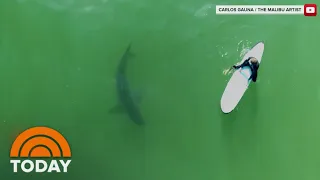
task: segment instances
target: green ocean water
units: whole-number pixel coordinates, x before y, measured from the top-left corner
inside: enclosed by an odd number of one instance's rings
[[[219,16],[215,14],[215,5],[236,4],[306,4],[301,0],[266,0],[258,2],[251,0],[210,1],[202,0],[192,1],[102,0],[0,0],[0,143],[0,175],[8,179],[97,179],[120,180],[268,180],[315,180],[320,178],[320,120],[320,85],[318,78],[320,27],[320,17],[306,17],[298,15],[277,15]],[[12,173],[12,166],[9,162],[9,150],[16,135],[31,126],[48,126],[58,130],[68,139],[73,155],[68,174],[34,174]],[[257,83],[252,84],[233,113],[226,115],[220,111],[220,98],[230,76],[223,75],[222,71],[240,60],[242,52],[261,40],[265,42],[265,51]],[[124,114],[109,114],[109,109],[116,105],[115,73],[119,60],[130,42],[135,56],[128,64],[128,79],[133,90],[144,93],[140,107],[147,125],[137,126]]]

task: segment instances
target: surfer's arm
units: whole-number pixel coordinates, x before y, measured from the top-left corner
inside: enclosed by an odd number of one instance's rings
[[[241,64],[239,65],[234,65],[230,68],[238,69],[243,65]]]
[[[242,64],[238,65],[235,65],[231,68],[237,69],[241,68],[245,66],[246,66],[249,61],[249,59],[245,60]]]
[[[240,68],[240,66],[234,65],[233,64],[232,68],[236,69]]]

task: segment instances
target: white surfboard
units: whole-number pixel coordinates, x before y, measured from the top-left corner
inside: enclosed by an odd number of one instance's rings
[[[250,77],[252,73],[250,68],[249,67],[245,67],[239,69],[234,72],[227,85],[221,99],[221,110],[225,113],[230,113],[237,105],[240,101],[242,97],[245,93],[251,81],[249,78]],[[243,62],[250,57],[255,57],[261,64],[262,55],[263,57],[264,48],[264,44],[263,42],[259,42],[250,50],[249,50],[243,58],[241,62],[242,63]]]

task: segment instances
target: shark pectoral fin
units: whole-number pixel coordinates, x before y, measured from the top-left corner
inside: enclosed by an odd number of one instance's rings
[[[136,104],[140,104],[141,103],[143,99],[143,95],[141,94],[144,94],[140,91],[135,91],[131,93],[131,96],[134,101]]]
[[[133,58],[137,57],[136,56],[134,53],[130,52],[128,54],[129,57]]]
[[[113,107],[109,110],[109,114],[110,113],[120,114],[125,113],[125,110],[123,106],[119,104],[120,105],[117,105]]]

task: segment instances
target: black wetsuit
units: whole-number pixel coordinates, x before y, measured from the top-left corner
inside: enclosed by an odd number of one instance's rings
[[[238,69],[246,66],[250,67],[251,71],[252,71],[252,75],[249,77],[249,81],[251,78],[253,82],[256,82],[257,76],[258,75],[257,72],[259,68],[259,63],[253,63],[249,62],[252,57],[249,57],[249,58],[245,60],[242,64],[237,66],[235,65],[234,64],[233,68]]]

